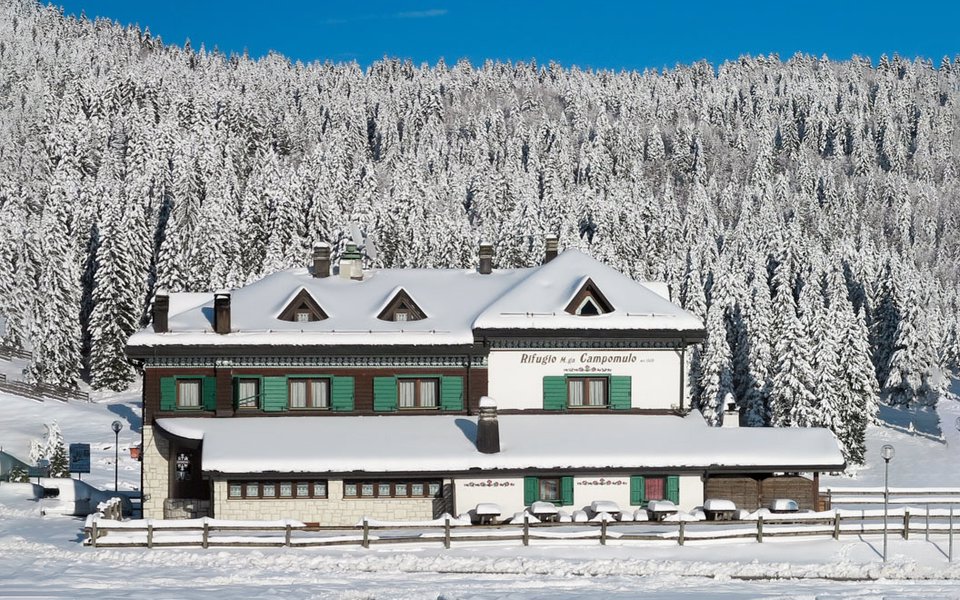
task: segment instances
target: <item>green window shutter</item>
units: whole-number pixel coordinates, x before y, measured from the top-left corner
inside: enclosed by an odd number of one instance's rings
[[[440,384],[440,399],[442,411],[462,411],[464,406],[463,397],[463,378],[459,376],[442,376]]]
[[[331,410],[341,412],[348,412],[354,410],[354,377],[332,377],[330,386],[331,392]]]
[[[374,394],[373,405],[374,411],[381,412],[397,411],[398,396],[396,379],[393,377],[374,377],[373,390]]]
[[[176,410],[176,381],[175,377],[160,377],[160,411],[172,411]]]
[[[279,412],[287,410],[288,406],[288,386],[286,377],[281,376],[277,377],[264,377],[262,385],[262,409],[266,412]]]
[[[574,488],[573,476],[561,477],[561,505],[569,506],[573,504]]]
[[[675,504],[679,505],[679,477],[671,475],[666,477],[666,499],[671,501]]]
[[[634,506],[640,506],[644,504],[645,500],[645,481],[643,476],[630,476],[630,504]]]
[[[567,399],[567,390],[565,377],[561,376],[544,376],[543,381],[543,410],[550,410],[559,411],[566,409]]]
[[[611,409],[618,410],[627,410],[631,408],[631,380],[630,376],[611,376],[609,383],[609,405]]]
[[[207,411],[216,411],[216,377],[204,377],[201,384],[202,388],[201,391],[203,408]]]
[[[524,478],[524,504],[528,506],[539,500],[539,479],[536,477],[528,477],[530,476]]]

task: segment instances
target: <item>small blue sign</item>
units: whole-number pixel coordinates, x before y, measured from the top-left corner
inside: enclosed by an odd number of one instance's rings
[[[69,446],[69,471],[73,473],[90,473],[90,444],[84,443],[71,443]]]

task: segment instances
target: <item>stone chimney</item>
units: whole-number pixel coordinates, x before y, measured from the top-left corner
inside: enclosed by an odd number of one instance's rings
[[[721,426],[725,428],[732,428],[740,426],[740,412],[739,408],[735,402],[732,401],[727,403],[724,409]]]
[[[169,331],[168,321],[169,307],[169,296],[166,291],[158,290],[155,294],[152,310],[152,320],[154,333],[163,333]]]
[[[362,264],[362,257],[355,243],[348,243],[344,252],[340,257],[339,266],[339,276],[343,279],[348,279],[361,280],[363,277]]]
[[[481,242],[479,248],[479,274],[490,274],[492,271],[492,262],[494,254],[493,249],[493,244],[489,242]]]
[[[479,452],[487,454],[500,453],[500,448],[499,427],[497,415],[496,404],[492,398],[485,396],[480,399],[478,424],[476,440],[476,445]]]
[[[214,293],[214,329],[217,334],[226,334],[230,332],[231,328],[231,294],[227,291],[222,291]]]
[[[324,278],[329,277],[330,273],[331,259],[330,261],[331,249],[329,244],[325,242],[319,242],[313,249],[313,272],[312,274],[314,278]]]
[[[545,252],[543,262],[545,265],[558,256],[558,236],[554,234],[547,234],[545,237]]]

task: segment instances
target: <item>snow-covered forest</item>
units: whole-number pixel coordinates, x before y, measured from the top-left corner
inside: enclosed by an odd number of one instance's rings
[[[945,373],[958,364],[960,297],[960,59],[933,62],[885,57],[837,62],[808,56],[747,58],[721,65],[699,64],[649,72],[594,72],[550,64],[418,65],[386,59],[363,70],[355,64],[293,64],[277,54],[259,60],[164,44],[144,30],[71,18],[27,0],[0,3],[0,316],[5,318],[4,343],[33,349],[31,377],[44,382],[122,389],[136,376],[123,354],[125,339],[142,324],[154,290],[203,291],[234,287],[276,270],[306,264],[314,241],[329,240],[340,250],[352,221],[378,237],[376,266],[474,266],[479,240],[493,240],[499,267],[538,264],[545,233],[557,233],[562,247],[577,247],[638,279],[665,280],[679,303],[705,319],[710,339],[692,359],[690,374],[697,403],[709,419],[719,420],[725,403],[737,400],[751,425],[825,425],[836,431],[854,461],[862,456],[864,427],[880,403],[926,406],[945,386]]]

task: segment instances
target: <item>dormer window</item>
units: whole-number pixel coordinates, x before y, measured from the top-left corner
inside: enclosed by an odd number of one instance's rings
[[[612,306],[596,285],[590,278],[586,278],[566,308],[566,312],[579,316],[596,316],[608,313],[614,310]]]
[[[301,289],[300,291],[280,314],[277,319],[293,322],[303,323],[323,320],[328,318],[326,314],[315,300],[306,289]]]
[[[425,314],[407,293],[403,289],[399,289],[378,316],[379,320],[398,322],[404,322],[421,320],[427,317]]]

